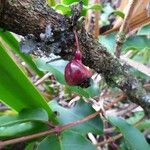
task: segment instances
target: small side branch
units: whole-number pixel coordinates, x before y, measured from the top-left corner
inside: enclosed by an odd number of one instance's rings
[[[125,17],[121,26],[118,34],[116,40],[115,54],[118,59],[120,57],[122,44],[123,44],[126,38],[126,34],[128,31],[129,24],[134,8],[135,4],[136,6],[137,0],[129,0],[129,2],[127,8],[127,14],[126,12]]]
[[[99,113],[100,115],[101,110],[99,111],[94,113],[74,122],[69,123],[65,125],[62,125],[56,126],[52,129],[42,132],[30,135],[17,138],[9,140],[4,141],[0,141],[0,148],[1,148],[7,145],[14,144],[27,141],[33,139],[41,137],[54,133],[58,133],[62,132],[62,131],[77,125],[80,124],[81,124],[87,121],[93,119],[91,118],[95,118]]]

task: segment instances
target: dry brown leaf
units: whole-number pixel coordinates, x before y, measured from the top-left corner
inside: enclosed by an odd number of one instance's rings
[[[130,20],[129,21],[129,31],[131,31],[149,22],[150,22],[150,0],[137,0],[137,2],[134,8],[134,10]],[[114,31],[118,31],[123,21],[123,19],[119,17],[117,17],[115,23],[114,21],[114,25],[113,28],[105,32],[104,34],[106,34],[110,33]],[[124,12],[125,14],[126,12],[127,7],[128,3],[128,0],[122,0],[120,5],[118,9],[119,10]]]

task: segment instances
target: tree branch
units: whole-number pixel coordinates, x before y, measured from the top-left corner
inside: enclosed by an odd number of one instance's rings
[[[96,117],[99,113],[100,115],[101,110],[100,110],[81,119],[67,124],[66,125],[62,125],[56,126],[52,129],[38,133],[37,133],[30,135],[25,136],[13,139],[4,141],[0,141],[0,148],[1,148],[7,145],[14,144],[22,142],[29,141],[29,140],[41,137],[54,133],[59,133],[67,129],[72,127],[83,123],[91,119]]]
[[[108,53],[106,48],[100,44],[97,40],[94,40],[92,36],[87,33],[83,27],[78,29],[77,19],[79,18],[80,13],[79,13],[82,8],[81,3],[75,7],[73,7],[73,14],[70,18],[57,13],[51,8],[46,5],[45,1],[37,0],[14,0],[16,1],[10,0],[1,0],[0,3],[1,8],[0,13],[0,27],[7,30],[11,31],[24,36],[29,34],[33,34],[35,36],[35,40],[38,44],[37,45],[41,44],[40,49],[41,47],[42,51],[48,55],[52,52],[57,55],[61,56],[64,59],[69,59],[73,56],[74,50],[74,43],[75,37],[74,39],[73,29],[76,28],[78,33],[81,51],[83,55],[83,63],[102,75],[106,80],[108,84],[116,86],[126,93],[130,100],[135,103],[143,107],[147,115],[150,117],[150,97],[143,88],[141,83],[134,77],[128,73],[127,69],[120,63],[118,59],[114,57],[109,53]],[[47,26],[51,29],[49,29],[50,38],[48,42],[43,42],[41,39],[41,33],[44,33]]]

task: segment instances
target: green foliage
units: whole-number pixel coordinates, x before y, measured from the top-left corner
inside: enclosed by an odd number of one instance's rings
[[[123,53],[128,51],[131,50],[132,50],[132,57],[130,58],[133,58],[138,61],[143,63],[147,63],[150,59],[150,41],[146,36],[142,36],[136,35],[135,36],[131,36],[128,38],[127,38],[122,47],[122,51]],[[107,48],[109,52],[112,52],[110,53],[114,54],[115,46],[116,37],[116,33],[110,33],[112,34],[105,35],[101,35],[99,38],[99,42]]]
[[[26,108],[38,108],[40,107],[45,109],[48,113],[50,118],[54,121],[54,115],[47,103],[43,97],[39,92],[34,86],[22,70],[16,63],[12,58],[10,53],[3,47],[1,43],[0,44],[0,84],[0,100],[11,107],[13,109],[19,112],[23,109]]]
[[[112,13],[117,16],[121,16],[119,17],[124,18],[124,13],[123,12],[118,10],[114,10]]]
[[[49,120],[60,125],[64,125],[76,121],[96,112],[95,111],[90,104],[86,103],[81,99],[70,108],[63,107],[53,100],[47,103],[44,98],[28,78],[26,73],[21,66],[18,65],[14,59],[12,53],[14,53],[25,62],[36,75],[43,76],[45,72],[51,72],[62,86],[66,92],[70,93],[74,92],[83,97],[88,98],[96,96],[100,94],[100,86],[93,81],[92,84],[89,88],[85,89],[75,86],[68,86],[65,81],[64,76],[64,68],[68,62],[66,61],[60,60],[48,63],[46,58],[38,58],[33,61],[31,56],[24,54],[20,52],[19,43],[13,34],[9,32],[4,32],[0,29],[0,36],[2,40],[0,44],[0,100],[4,103],[8,105],[11,109],[15,110],[15,114],[0,115],[0,140],[18,137],[48,130],[48,124]],[[86,122],[77,125],[63,131],[59,134],[53,134],[46,137],[38,143],[37,150],[45,150],[49,149],[54,150],[76,150],[76,149],[81,150],[85,149],[88,150],[96,150],[96,148],[87,138],[87,133],[91,132],[95,135],[103,135],[103,123],[100,117],[96,115],[96,117]],[[136,112],[133,116],[126,120],[114,117],[108,117],[109,122],[118,129],[123,135],[124,139],[124,143],[121,143],[120,150],[149,150],[150,148],[143,135],[139,130],[142,131],[150,127],[150,120],[145,120],[135,128],[130,125],[136,123],[144,117],[144,112]],[[127,38],[122,48],[122,52],[125,53],[129,50],[132,50],[132,58],[140,62],[147,64],[150,59],[150,41],[147,37],[150,33],[150,24],[147,24],[138,31],[137,35]],[[83,5],[82,16],[85,16],[88,10],[91,9],[94,11],[101,11],[101,17],[99,21],[101,27],[110,24],[108,19],[111,14],[113,14],[124,18],[124,13],[120,11],[113,9],[109,3],[105,5],[97,4],[89,4],[87,0],[83,0]],[[71,15],[71,6],[78,3],[78,0],[63,0],[58,4],[56,4],[55,0],[47,0],[48,4],[64,15]],[[101,35],[99,40],[113,55],[114,53],[116,32],[105,36]],[[30,150],[34,149],[34,142],[26,146],[26,150]],[[134,71],[133,74],[137,76],[138,73],[140,78],[147,79],[145,76]],[[46,90],[48,85],[44,85]],[[11,51],[6,48],[8,46],[11,50]],[[53,114],[57,111],[57,115]]]
[[[65,15],[71,15],[72,11],[71,13],[71,6],[76,4],[80,1],[76,0],[62,0],[61,3],[57,4],[55,7],[55,9]],[[84,0],[82,1],[83,3],[83,9],[81,13],[82,16],[85,16],[88,10],[91,9],[95,11],[96,10],[97,10],[101,11],[102,9],[102,5],[98,4],[92,4],[88,5],[88,0]]]
[[[88,139],[84,137],[78,132],[79,133],[72,131],[65,131],[63,132],[59,135],[51,135],[47,137],[38,145],[37,150],[47,150],[47,148],[50,148],[52,150],[71,150],[69,149],[74,150],[96,150],[96,147],[93,145],[91,143]]]
[[[33,122],[29,121],[29,122],[18,123],[14,123],[14,124],[8,126],[4,126],[0,127],[0,137],[1,141],[3,139],[13,138],[16,137],[20,137],[20,136],[32,134],[38,132],[43,131],[47,129],[47,127],[44,123],[38,122]]]
[[[39,58],[35,60],[35,62],[38,68],[43,71],[48,71],[52,73],[55,77],[58,82],[64,85],[66,85],[69,90],[73,92],[77,93],[82,96],[87,98],[92,97],[99,94],[99,90],[100,92],[98,85],[96,83],[92,82],[90,83],[92,84],[89,88],[85,89],[84,89],[80,87],[74,86],[70,86],[66,84],[64,77],[64,71],[65,67],[68,62],[66,61],[60,60],[49,63],[47,63],[48,61],[48,59],[44,58]]]
[[[111,123],[118,128],[123,135],[124,138],[128,145],[130,149],[131,150],[140,150],[144,149],[145,150],[149,150],[150,148],[150,146],[146,141],[142,133],[137,129],[133,127],[124,120],[120,118],[114,117],[110,117],[108,118]]]
[[[86,137],[86,135],[89,131],[90,132],[97,134],[102,134],[103,130],[103,124],[99,116],[98,116],[86,122],[73,127],[65,131],[64,131],[57,135],[53,135],[47,136],[44,140],[40,142],[37,148],[37,150],[46,150],[48,147],[53,150],[57,149],[58,150],[63,150],[76,149],[80,150],[84,149],[89,150],[96,150],[96,147],[93,145],[91,143]],[[89,115],[95,112],[93,108],[82,100],[79,100],[74,107],[70,108],[65,108],[59,105],[58,104],[56,101],[53,101],[49,102],[50,107],[54,110],[53,111],[57,112],[57,118],[60,124],[62,125],[70,123],[76,121]]]
[[[4,115],[0,116],[0,127],[5,126],[11,125],[17,123],[21,123],[31,121],[47,122],[48,122],[48,115],[46,111],[44,110],[46,109],[36,108],[38,109],[33,109],[29,108],[31,109],[24,109],[18,114]]]
[[[56,4],[55,0],[47,0],[47,1],[50,7],[51,6],[55,6]]]
[[[140,35],[150,35],[150,24],[147,24],[145,25],[139,29],[137,34]]]
[[[141,120],[144,116],[144,112],[142,111],[138,111],[140,112],[135,112],[133,116],[125,120],[130,124],[134,124]]]
[[[1,28],[0,31],[0,36],[5,43],[10,47],[12,51],[16,53],[20,58],[22,58],[23,61],[27,63],[25,64],[29,64],[28,65],[37,75],[41,76],[44,74],[40,71],[39,71],[37,67],[33,61],[31,56],[23,53],[20,51],[19,42],[12,33],[11,33],[7,31],[4,32],[4,30],[3,32]]]
[[[89,115],[95,112],[91,105],[86,103],[82,100],[81,100],[76,103],[75,107],[69,108],[65,108],[59,105],[58,104],[56,101],[51,101],[49,104],[52,109],[58,113],[57,118],[60,124],[66,124],[71,122],[76,121]],[[71,128],[71,130],[76,131],[74,132],[79,132],[81,134],[85,135],[89,132],[91,132],[97,134],[102,134],[103,130],[103,125],[102,121],[99,116],[98,116],[93,119],[89,120],[89,121],[78,125]]]
[[[43,109],[39,108],[37,109],[26,109],[22,110],[19,114],[13,115],[4,115],[0,116],[0,138],[3,139],[8,138],[15,137],[23,135],[25,135],[38,132],[47,129],[47,125],[44,123],[48,122],[48,115],[46,111]]]
[[[144,120],[141,124],[138,125],[138,129],[142,131],[145,129],[149,129],[150,127],[150,120],[146,120],[148,119]]]
[[[61,3],[64,4],[68,5],[74,3],[75,2],[79,2],[79,0],[61,0]],[[88,4],[88,0],[82,0],[83,4],[87,6]]]

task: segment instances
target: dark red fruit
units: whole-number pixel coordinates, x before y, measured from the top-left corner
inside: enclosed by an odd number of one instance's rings
[[[87,81],[89,81],[90,77],[92,76],[92,72],[82,63],[82,56],[80,51],[78,49],[75,53],[75,55],[73,59],[66,65],[65,70],[65,79],[67,83],[67,84],[72,86],[75,85],[83,85],[81,84]]]

